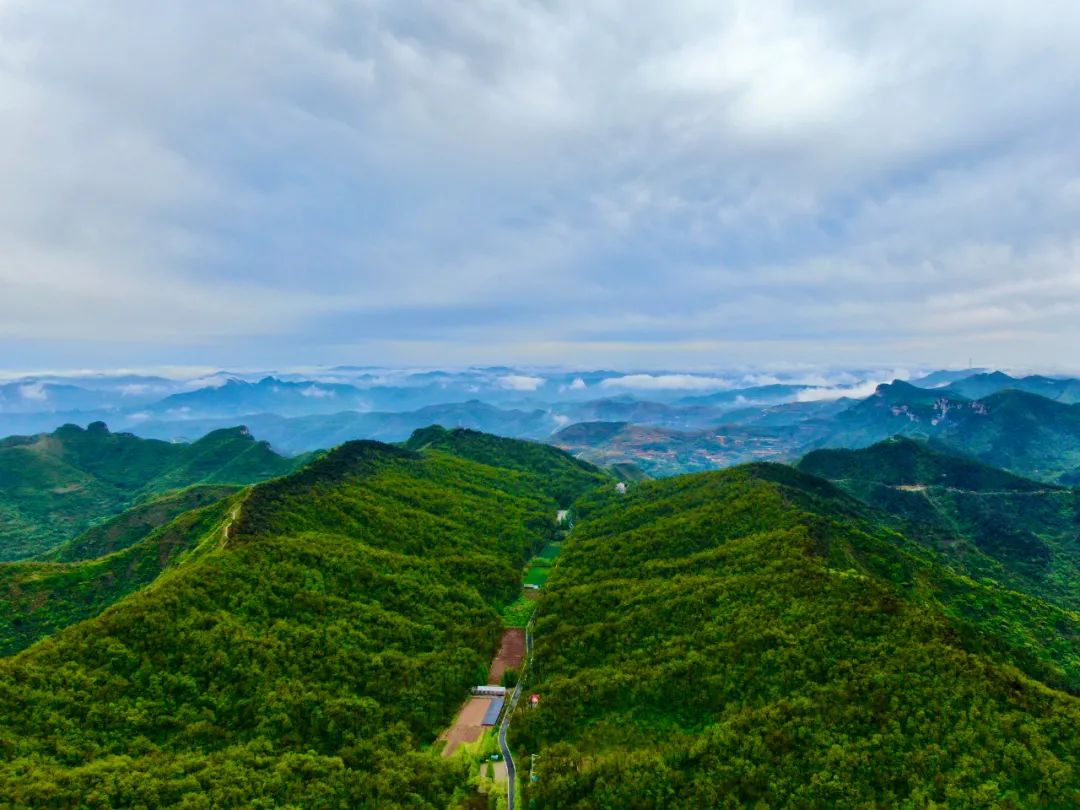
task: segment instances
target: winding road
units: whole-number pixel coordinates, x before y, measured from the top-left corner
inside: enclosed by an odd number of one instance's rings
[[[523,686],[525,673],[531,663],[532,649],[531,625],[526,627],[526,662],[520,673],[518,681],[509,701],[505,707],[498,738],[501,752],[506,764],[507,774],[507,786],[508,810],[515,810],[516,794],[516,766],[507,742],[507,735],[512,715],[517,704]]]

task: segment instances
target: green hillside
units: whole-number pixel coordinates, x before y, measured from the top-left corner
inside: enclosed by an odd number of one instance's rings
[[[1038,395],[1065,403],[1073,403],[1080,402],[1080,380],[1072,378],[1053,378],[1037,375],[1015,378],[996,370],[996,372],[975,374],[952,382],[946,387],[950,391],[974,399],[983,398],[999,392],[1012,389]]]
[[[431,447],[420,452],[369,442],[350,442],[288,476],[252,488],[231,525],[213,531],[190,557],[96,617],[67,628],[13,657],[0,660],[0,794],[15,805],[242,807],[448,807],[464,789],[465,765],[421,751],[447,725],[471,686],[484,676],[503,629],[499,611],[520,589],[520,569],[552,536],[557,498],[566,495],[567,471],[509,469],[469,460]],[[603,475],[574,463],[581,492]],[[533,449],[483,442],[501,448],[501,455],[531,457]]]
[[[14,560],[44,553],[75,537],[96,523],[118,514],[144,497],[195,484],[247,484],[287,473],[307,459],[278,457],[266,443],[255,441],[243,427],[217,431],[192,444],[179,444],[139,438],[127,433],[111,433],[103,423],[97,421],[84,429],[68,424],[49,434],[27,437],[11,437],[0,441],[0,560]]]
[[[908,438],[894,437],[865,450],[821,450],[808,454],[797,465],[802,471],[834,481],[852,481],[861,485],[880,484],[891,486],[931,486],[969,490],[1021,492],[1043,491],[1054,488],[963,457],[933,449],[925,443]]]
[[[150,497],[113,518],[92,527],[73,539],[34,559],[55,562],[74,562],[94,559],[129,547],[185,512],[205,506],[220,500],[237,491],[240,487],[233,485],[196,485]]]
[[[809,432],[808,448],[862,448],[896,435],[926,439],[943,448],[1032,479],[1055,483],[1067,483],[1080,478],[1080,404],[1069,404],[1024,391],[1003,390],[977,400],[970,400],[946,388],[926,390],[900,382],[879,386],[874,395],[860,402]]]
[[[461,428],[450,430],[434,425],[415,432],[405,446],[414,449],[428,448],[446,451],[474,461],[541,477],[561,506],[568,506],[578,494],[590,487],[611,482],[611,478],[591,464],[577,459],[563,451],[549,445],[500,437]]]
[[[513,726],[521,757],[535,752],[538,781],[529,786],[527,799],[538,807],[855,807],[1074,806],[1080,799],[1080,747],[1075,744],[1080,702],[1044,683],[1077,683],[1075,614],[954,572],[933,551],[896,533],[884,517],[817,479],[777,465],[752,466],[639,484],[627,495],[599,494],[576,505],[577,524],[542,594],[536,630],[534,680],[527,688],[542,695],[538,709],[521,708]],[[1048,616],[1065,624],[1040,627]]]
[[[1057,481],[1080,469],[1080,405],[1057,402],[1035,394],[1009,390],[992,395],[981,401],[987,413],[985,418],[970,417],[949,426],[942,439],[949,447],[992,465],[1041,480]]]
[[[219,540],[230,513],[240,501],[236,498],[226,498],[186,511],[134,541],[120,546],[117,551],[72,562],[17,562],[0,564],[0,655],[9,655],[60,629],[97,615],[117,601],[154,581],[163,571],[205,540],[213,543]],[[128,519],[128,512],[106,525],[110,528],[135,524],[140,530],[146,525]],[[72,543],[79,552],[91,547],[78,542],[84,538],[109,535],[92,529]],[[145,508],[131,510],[145,517]]]

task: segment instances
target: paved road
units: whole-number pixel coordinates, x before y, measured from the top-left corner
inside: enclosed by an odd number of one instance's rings
[[[507,734],[511,718],[521,693],[525,673],[531,661],[532,645],[531,627],[526,627],[526,648],[527,652],[525,665],[521,671],[518,682],[505,709],[499,732],[499,744],[507,769],[507,786],[508,810],[515,810],[516,794],[516,766],[507,743]]]

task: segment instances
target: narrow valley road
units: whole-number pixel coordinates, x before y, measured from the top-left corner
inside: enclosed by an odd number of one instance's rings
[[[515,810],[516,794],[516,766],[507,742],[507,735],[511,718],[520,696],[524,680],[524,676],[531,662],[532,645],[531,640],[531,628],[526,626],[526,647],[527,651],[526,662],[519,676],[518,682],[505,708],[499,731],[499,741],[500,749],[506,765],[508,782],[507,786],[508,810]]]

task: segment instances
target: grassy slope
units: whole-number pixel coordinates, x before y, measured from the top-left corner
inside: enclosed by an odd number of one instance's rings
[[[279,457],[265,443],[257,442],[241,428],[219,430],[190,445],[142,439],[129,434],[111,433],[102,423],[94,423],[84,430],[69,424],[52,433],[31,437],[13,437],[0,441],[0,560],[15,560],[47,552],[102,520],[119,513],[143,497],[194,484],[247,484],[289,472],[304,460]]]
[[[498,610],[516,591],[520,566],[550,538],[556,491],[561,495],[565,478],[480,464],[433,449],[418,453],[371,442],[348,443],[294,474],[253,488],[223,544],[213,543],[97,617],[60,632],[0,665],[0,792],[18,803],[168,806],[383,806],[446,807],[466,775],[458,765],[417,751],[444,727],[477,677],[483,677],[502,631]]]
[[[993,626],[973,627],[943,613],[944,583],[973,588],[941,567],[927,568],[924,549],[897,536],[856,503],[821,481],[772,464],[640,484],[622,499],[609,494],[578,506],[576,527],[543,594],[536,628],[535,689],[543,695],[539,710],[522,709],[515,736],[526,753],[539,752],[540,781],[528,791],[537,807],[806,806],[983,806],[1074,805],[1080,798],[1080,748],[1075,739],[1080,703],[1037,682],[1011,664],[1013,648],[994,646]]]

